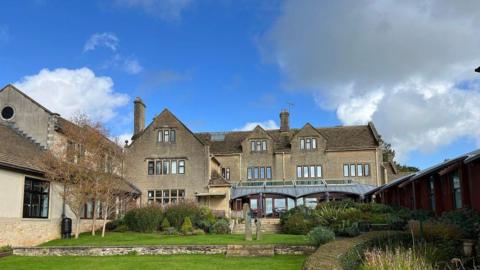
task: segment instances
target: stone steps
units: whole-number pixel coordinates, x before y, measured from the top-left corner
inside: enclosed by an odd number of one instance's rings
[[[227,248],[226,256],[229,257],[233,257],[248,256],[257,257],[261,256],[266,257],[270,257],[275,255],[275,250],[273,245],[248,245],[244,246],[240,245],[228,245]]]

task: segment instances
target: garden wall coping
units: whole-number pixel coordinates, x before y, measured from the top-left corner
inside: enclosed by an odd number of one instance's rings
[[[124,255],[171,255],[194,254],[202,254],[206,255],[221,254],[226,254],[229,245],[158,245],[154,246],[106,246],[102,247],[94,246],[75,246],[41,247],[13,247],[13,254],[19,256],[101,256]],[[297,245],[299,246],[279,245],[270,245],[273,249],[275,254],[288,255],[308,255],[313,253],[315,248],[311,246]],[[245,249],[249,247],[249,245],[245,245]]]

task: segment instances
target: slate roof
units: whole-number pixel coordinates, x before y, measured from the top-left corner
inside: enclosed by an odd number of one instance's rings
[[[13,169],[37,173],[41,173],[42,169],[39,157],[42,155],[43,151],[40,147],[27,138],[17,132],[12,128],[4,124],[0,124],[0,165]]]
[[[369,149],[378,147],[379,143],[374,130],[368,125],[361,125],[357,126],[345,126],[326,128],[315,128],[326,140],[327,142],[326,150],[352,150]],[[197,137],[206,143],[210,145],[210,151],[214,154],[230,154],[242,152],[241,143],[252,131],[235,131],[231,132],[224,132],[224,140],[215,140],[211,138],[214,133],[203,132],[205,133],[196,133]],[[301,129],[291,129],[287,132],[282,132],[278,129],[273,130],[266,130],[267,134],[274,140],[274,151],[279,152],[290,152],[290,141]]]

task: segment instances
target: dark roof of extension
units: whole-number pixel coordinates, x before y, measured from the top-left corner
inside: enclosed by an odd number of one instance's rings
[[[0,166],[16,170],[38,173],[42,173],[41,164],[38,158],[44,150],[30,140],[14,130],[13,128],[4,124],[0,124]]]
[[[326,150],[334,151],[349,150],[356,150],[376,148],[378,145],[378,138],[374,129],[370,123],[369,125],[349,126],[343,126],[327,128],[315,128],[327,141]],[[206,143],[210,145],[210,149],[213,154],[233,154],[242,152],[241,143],[252,131],[232,131],[234,132],[214,133],[196,133],[197,136]],[[290,152],[290,140],[302,129],[291,129],[287,132],[282,132],[278,129],[274,130],[266,130],[267,134],[274,140],[274,151],[279,152]],[[221,134],[224,140],[216,140],[211,138],[217,134]]]

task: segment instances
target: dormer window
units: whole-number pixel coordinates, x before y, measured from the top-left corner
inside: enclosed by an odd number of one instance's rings
[[[176,131],[172,129],[162,129],[158,130],[158,142],[166,142],[175,143],[176,139]]]
[[[262,152],[267,151],[267,140],[251,140],[251,151],[254,152]]]
[[[305,138],[300,138],[300,149],[303,150],[313,150],[317,149],[317,139],[315,138],[307,137],[303,137]]]

